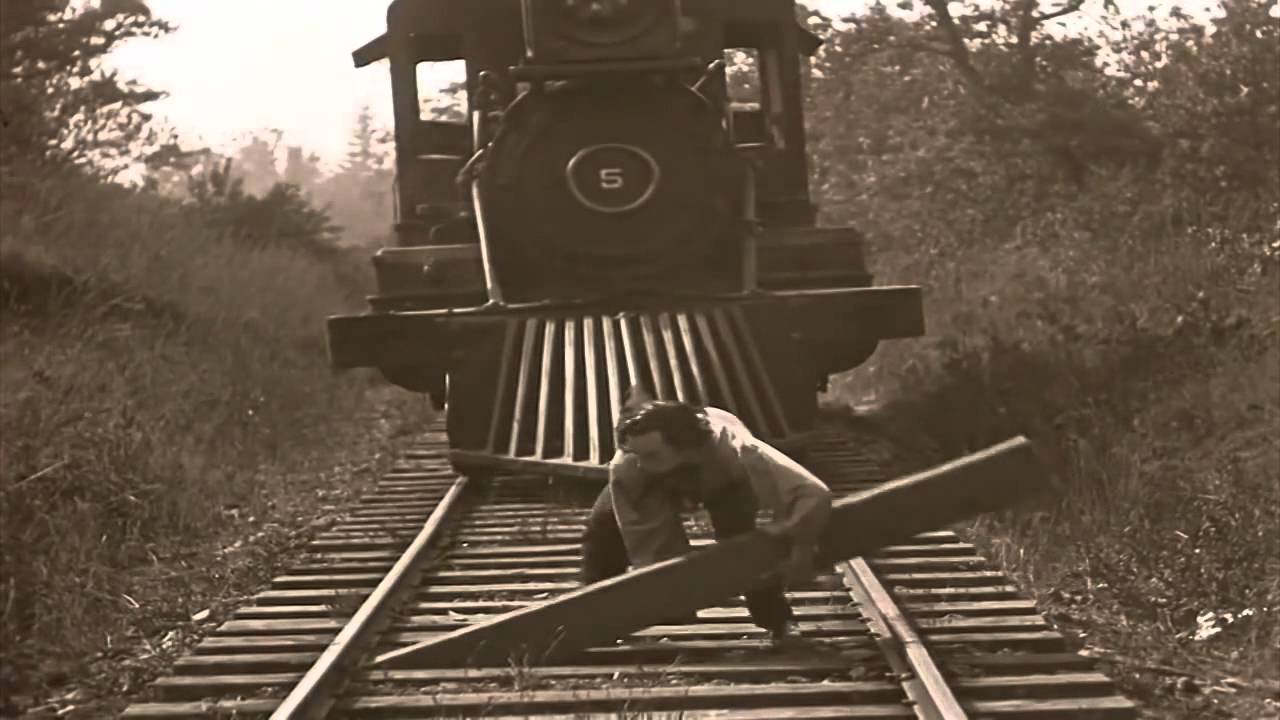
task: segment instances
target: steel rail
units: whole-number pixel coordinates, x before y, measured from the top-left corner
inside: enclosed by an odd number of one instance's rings
[[[570,665],[459,661],[444,667],[378,671],[369,664],[371,654],[463,628],[582,589],[577,579],[581,531],[589,512],[516,474],[485,477],[483,502],[469,502],[480,478],[471,478],[464,491],[445,465],[449,452],[442,433],[433,431],[427,449],[411,450],[350,513],[350,518],[315,538],[300,562],[222,625],[122,717],[173,720],[201,717],[315,717],[417,717],[722,716],[750,718],[849,717],[942,720],[997,717],[1133,720],[1136,709],[1085,659],[1067,652],[1030,600],[1018,595],[1007,575],[983,568],[977,549],[948,532],[923,532],[864,559],[832,561],[818,577],[787,592],[804,635],[822,652],[767,653],[741,602],[717,602],[693,624],[656,625],[588,649]],[[423,530],[426,513],[440,526],[426,560],[375,621],[363,644],[356,644],[294,713],[281,704],[333,643],[347,621],[332,617],[335,599],[366,595],[405,554],[405,548]],[[864,492],[884,483],[883,469],[843,432],[821,428],[810,451],[811,468],[839,495]],[[696,523],[696,547],[713,544],[706,523]],[[573,622],[592,623],[594,615],[582,613]]]
[[[325,717],[337,693],[341,691],[345,676],[358,661],[382,627],[403,590],[416,584],[417,577],[427,556],[427,550],[440,533],[451,510],[466,487],[468,477],[462,476],[457,479],[434,509],[413,541],[352,617],[271,715],[271,720],[313,720]]]
[[[866,621],[891,668],[896,680],[901,684],[918,720],[967,720],[968,716],[941,673],[920,636],[864,559],[857,557],[837,564],[846,586],[866,617]]]

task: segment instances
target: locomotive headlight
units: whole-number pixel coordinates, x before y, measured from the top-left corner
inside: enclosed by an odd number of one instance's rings
[[[670,57],[678,53],[680,0],[523,0],[524,27],[527,53],[534,62],[552,63],[615,59],[630,59]]]
[[[619,17],[626,8],[631,4],[629,0],[565,0],[566,9],[579,20],[591,22],[606,21]]]
[[[564,6],[558,24],[559,35],[571,41],[599,45],[613,45],[629,42],[649,29],[656,18],[653,5],[627,0],[563,0]]]

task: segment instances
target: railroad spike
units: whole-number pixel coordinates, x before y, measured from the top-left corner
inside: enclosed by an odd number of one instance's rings
[[[536,605],[506,613],[445,635],[380,655],[372,662],[375,668],[420,668],[504,665],[514,656],[541,665],[671,618],[705,608],[747,589],[777,568],[787,555],[785,543],[758,530],[658,564],[576,590]],[[1030,442],[1020,437],[945,464],[836,501],[820,546],[821,562],[830,563],[857,556],[982,513],[1001,509],[1041,488],[1044,480]]]

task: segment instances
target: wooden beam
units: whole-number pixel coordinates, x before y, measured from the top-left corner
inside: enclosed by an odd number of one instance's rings
[[[516,610],[454,632],[381,655],[373,663],[375,667],[418,668],[502,665],[513,659],[535,666],[614,639],[645,627],[713,605],[752,587],[764,576],[775,570],[788,554],[785,543],[759,530],[637,571],[574,590],[552,600]],[[971,516],[1006,507],[1042,486],[1043,479],[1029,440],[1018,438],[946,464],[837,501],[820,545],[824,563],[862,555]]]

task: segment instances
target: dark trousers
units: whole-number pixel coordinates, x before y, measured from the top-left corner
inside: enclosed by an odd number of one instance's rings
[[[629,559],[613,508],[611,493],[607,485],[597,498],[591,511],[583,537],[581,577],[583,584],[598,582],[625,573],[629,564]],[[721,541],[752,531],[755,527],[756,502],[748,487],[725,492],[703,502],[711,518],[716,540]],[[784,593],[781,579],[774,579],[744,594],[745,601],[753,622],[762,628],[773,629],[792,619],[793,613]]]

